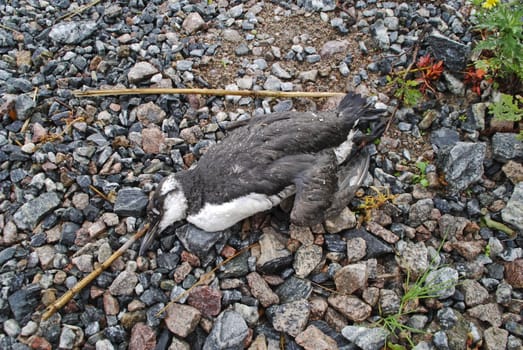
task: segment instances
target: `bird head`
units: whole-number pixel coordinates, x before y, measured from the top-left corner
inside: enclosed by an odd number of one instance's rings
[[[148,248],[157,236],[163,232],[168,227],[186,218],[188,205],[183,189],[179,181],[176,178],[174,173],[163,179],[159,184],[150,201],[147,210],[148,220],[150,224],[150,228],[143,240],[138,254],[143,255]]]

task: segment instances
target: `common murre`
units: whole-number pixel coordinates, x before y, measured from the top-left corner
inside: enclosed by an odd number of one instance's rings
[[[207,151],[199,160],[196,167],[169,175],[160,182],[148,206],[148,216],[152,226],[141,243],[140,256],[144,253],[155,238],[171,225],[184,219],[207,232],[221,231],[254,214],[271,209],[285,198],[296,195],[291,213],[291,222],[303,226],[310,226],[338,214],[348,204],[367,173],[370,158],[365,145],[381,135],[384,129],[383,110],[376,109],[361,96],[354,93],[348,93],[340,103],[336,111],[318,112],[291,112],[275,113],[253,118],[234,129],[219,143]]]

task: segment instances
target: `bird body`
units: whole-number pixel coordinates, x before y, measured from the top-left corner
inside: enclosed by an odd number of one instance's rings
[[[357,143],[380,136],[382,129],[381,116],[384,111],[374,109],[359,95],[348,93],[336,111],[320,112],[282,112],[253,118],[230,132],[222,141],[207,151],[200,159],[195,168],[171,174],[160,183],[149,205],[149,215],[155,226],[142,245],[148,244],[154,235],[163,231],[171,224],[184,219],[202,229],[210,232],[223,230],[256,213],[268,210],[277,205],[285,198],[296,195],[290,221],[299,225],[313,225],[338,212],[349,202],[367,172],[369,156]],[[360,130],[375,127],[370,136],[364,136]]]

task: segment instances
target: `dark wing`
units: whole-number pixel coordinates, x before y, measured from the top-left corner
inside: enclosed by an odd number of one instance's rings
[[[293,208],[291,212],[291,221],[295,224],[301,226],[309,226],[320,223],[324,220],[325,211],[331,206],[334,195],[338,185],[336,176],[337,162],[335,155],[331,150],[322,152],[316,156],[314,162],[304,171],[296,176],[294,181],[296,185],[296,194]]]
[[[223,141],[212,148],[201,157],[194,172],[199,173],[200,181],[199,185],[207,196],[204,201],[213,203],[230,200],[252,192],[270,194],[277,193],[287,186],[293,183],[296,176],[310,166],[315,154],[325,149],[337,146],[346,139],[348,131],[343,129],[341,124],[335,113],[325,113],[319,114],[290,112],[273,114],[263,117],[255,118],[249,123],[232,131]]]

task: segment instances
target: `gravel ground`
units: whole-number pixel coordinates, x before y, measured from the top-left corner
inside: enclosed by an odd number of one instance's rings
[[[417,349],[523,349],[523,258],[523,146],[507,125],[492,120],[486,108],[489,95],[480,97],[466,89],[461,80],[475,37],[470,28],[470,7],[463,0],[427,2],[301,0],[289,2],[159,0],[119,2],[98,1],[86,9],[87,1],[52,0],[0,1],[0,92],[1,96],[0,163],[0,349],[245,349],[383,349],[386,339]],[[166,174],[190,167],[211,146],[224,137],[219,125],[276,111],[330,109],[336,106],[336,99],[290,99],[180,95],[152,95],[82,98],[74,96],[74,90],[117,87],[185,87],[291,91],[359,91],[396,111],[393,124],[373,150],[372,168],[359,195],[340,217],[312,228],[293,227],[283,206],[223,232],[209,234],[187,225],[171,230],[158,240],[145,257],[138,257],[138,242],[49,320],[41,321],[43,310],[105,260],[143,225],[149,194]],[[444,78],[436,83],[437,95],[414,108],[399,108],[387,85],[386,74],[407,68],[416,49],[445,61]],[[420,285],[438,290],[431,298],[412,301],[397,320],[423,332],[391,336],[375,323],[399,312],[408,274],[411,283],[419,276],[427,278]],[[380,199],[383,205],[361,210],[365,194]],[[492,220],[513,228],[513,234],[492,227]],[[203,277],[205,282],[182,294]],[[427,165],[422,173],[418,162]]]

